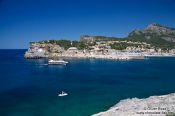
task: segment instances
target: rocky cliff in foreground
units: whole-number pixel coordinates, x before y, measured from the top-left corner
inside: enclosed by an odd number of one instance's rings
[[[173,93],[171,94],[159,96],[152,96],[148,98],[144,99],[140,99],[136,98],[128,99],[120,101],[120,102],[108,110],[107,111],[92,115],[95,116],[175,116],[175,93]]]

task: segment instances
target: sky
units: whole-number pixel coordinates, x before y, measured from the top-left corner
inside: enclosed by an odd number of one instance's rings
[[[54,39],[56,40],[61,39],[79,40],[81,35],[98,35],[105,36],[122,37],[126,37],[129,33],[135,29],[141,29],[145,28],[148,24],[153,23],[157,23],[171,27],[175,27],[175,0],[0,0],[0,49],[25,49],[29,47],[29,42],[36,41]]]

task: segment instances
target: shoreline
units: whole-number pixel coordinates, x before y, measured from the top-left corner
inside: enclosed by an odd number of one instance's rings
[[[94,116],[168,116],[166,115],[174,116],[175,114],[175,93],[169,93],[171,94],[156,96],[151,96],[147,98],[140,99],[136,98],[130,98],[122,100],[112,107],[106,111],[100,112],[96,114],[91,115]]]
[[[129,56],[131,55],[126,56],[128,55],[124,56],[125,55],[121,56],[123,55],[119,56],[103,55],[91,55],[87,56],[89,55],[84,56],[86,55],[82,56],[69,55],[51,56],[44,56],[46,57],[40,56],[34,56],[26,57],[25,55],[23,56],[27,59],[40,59],[44,58],[42,59],[46,58],[44,59],[60,58],[73,59],[71,58],[80,59],[102,59],[117,60],[143,60],[147,58],[152,58],[156,57],[156,58],[160,57],[164,57],[167,58],[165,57],[169,58],[168,57],[172,58],[175,57],[175,55],[166,55],[168,56],[162,55],[146,55],[140,56],[142,55],[134,56]]]

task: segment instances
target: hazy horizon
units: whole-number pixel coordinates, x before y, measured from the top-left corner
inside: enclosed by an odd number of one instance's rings
[[[30,41],[36,41],[52,39],[64,39],[79,40],[81,35],[96,35],[116,37],[127,37],[128,33],[136,29],[141,29],[145,28],[148,24],[153,23],[158,23],[167,26],[171,27],[175,27],[175,14],[174,16],[175,6],[174,8],[175,0],[141,0],[132,0],[134,1],[126,0],[82,0],[31,0],[0,0],[0,49],[27,49],[28,45]]]

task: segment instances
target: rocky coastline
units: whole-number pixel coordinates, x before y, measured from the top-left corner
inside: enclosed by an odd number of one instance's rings
[[[117,104],[111,108],[109,110],[92,115],[93,116],[175,116],[175,93],[170,93],[172,94],[157,96],[152,96],[148,98],[142,99],[134,98],[130,99],[122,100]]]
[[[24,56],[27,59],[31,59],[48,58],[89,58],[106,59],[114,59],[119,60],[126,59],[124,60],[135,59],[144,59],[144,56],[140,53],[133,53],[117,51],[112,49],[108,49],[102,48],[100,52],[100,50],[93,50],[95,51],[85,49],[83,50],[79,50],[79,49],[75,47],[71,47],[66,50],[58,45],[42,43],[32,43],[29,48],[26,52]]]
[[[109,48],[105,48],[108,44],[107,45],[105,44],[102,48],[101,45],[94,46],[96,47],[92,50],[85,49],[81,50],[75,47],[71,47],[67,49],[65,49],[62,47],[58,45],[53,44],[34,42],[36,43],[31,43],[29,49],[25,52],[24,56],[26,59],[30,59],[49,58],[88,58],[107,59],[121,60],[140,59],[145,59],[145,57],[166,57],[175,56],[175,54],[174,52],[170,53],[162,52],[153,52],[148,50],[143,52],[135,50],[131,51],[132,50],[117,50]]]

